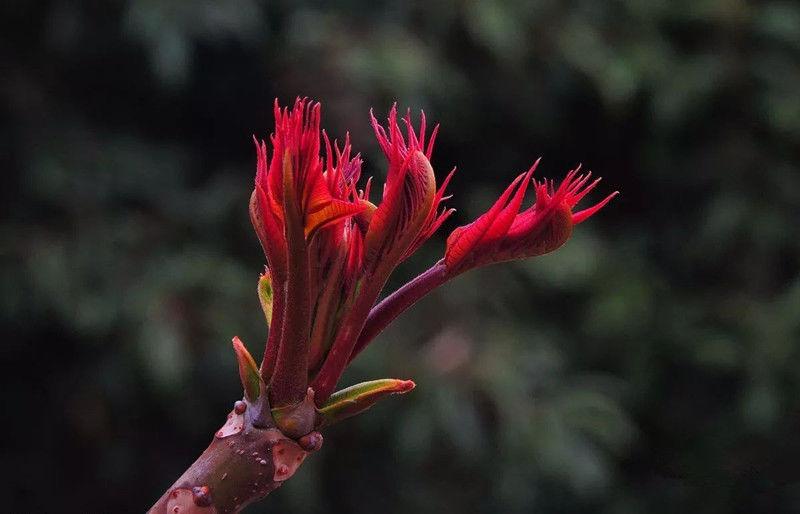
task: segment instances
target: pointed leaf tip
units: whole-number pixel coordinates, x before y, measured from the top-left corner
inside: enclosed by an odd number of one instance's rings
[[[260,276],[258,286],[258,295],[265,317],[268,326],[271,325],[273,306],[273,292],[271,275],[268,269],[264,274]]]
[[[250,401],[254,401],[261,395],[261,378],[256,364],[252,356],[246,348],[240,338],[237,336],[232,339],[232,343],[239,369],[239,374],[244,390],[245,397]]]
[[[357,384],[334,393],[319,410],[319,427],[329,426],[337,422],[360,413],[368,409],[384,397],[394,394],[404,394],[415,388],[416,384],[411,380],[389,379],[381,379]]]

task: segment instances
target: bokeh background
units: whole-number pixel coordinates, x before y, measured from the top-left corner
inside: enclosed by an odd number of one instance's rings
[[[41,1],[7,0],[2,5],[0,165],[0,319],[2,330],[3,463],[0,484],[5,512],[143,512],[203,449],[241,391],[229,340],[239,334],[258,355],[266,333],[254,288],[264,260],[246,214],[255,166],[251,135],[266,136],[272,128],[271,102],[306,95],[323,101],[324,126],[340,139],[348,129],[366,160],[365,173],[382,177],[386,169],[368,125],[369,107],[383,117],[393,101],[425,112],[443,125],[433,162],[441,177],[457,164],[450,204],[459,210],[439,235],[396,273],[393,287],[440,258],[445,233],[482,212],[513,177],[543,155],[539,175],[559,178],[578,162],[606,178],[596,197],[618,188],[623,194],[554,255],[471,273],[432,295],[403,316],[358,359],[342,384],[388,376],[416,379],[419,388],[326,432],[326,446],[283,488],[248,512],[337,513],[779,513],[800,511],[800,22],[800,5],[789,1],[698,0],[692,1],[327,1],[185,0]]]

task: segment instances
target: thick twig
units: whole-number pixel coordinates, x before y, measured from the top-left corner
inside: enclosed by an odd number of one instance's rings
[[[148,512],[152,514],[220,514],[237,513],[246,506],[266,496],[294,474],[309,452],[319,449],[322,439],[318,432],[313,432],[297,441],[287,438],[275,427],[261,428],[252,423],[259,418],[256,407],[242,402],[237,402],[224,427],[217,431],[210,445],[184,473],[159,499]]]

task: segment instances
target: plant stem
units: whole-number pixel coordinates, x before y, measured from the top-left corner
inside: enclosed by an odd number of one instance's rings
[[[307,454],[295,441],[287,438],[276,428],[260,428],[253,426],[250,418],[232,411],[227,424],[218,431],[209,446],[199,457],[157,501],[148,512],[152,514],[224,514],[240,512],[244,507],[264,497],[292,476]]]
[[[350,362],[381,332],[399,315],[434,289],[456,276],[449,274],[443,259],[394,292],[376,305],[371,310],[349,359]]]

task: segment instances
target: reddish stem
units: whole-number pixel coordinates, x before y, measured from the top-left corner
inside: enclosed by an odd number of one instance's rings
[[[370,312],[354,348],[350,355],[348,362],[353,360],[361,351],[399,315],[433,290],[455,276],[448,273],[444,261],[440,260],[430,268],[388,296],[374,307]]]
[[[273,407],[283,407],[301,403],[306,396],[310,327],[309,255],[302,222],[302,213],[297,199],[290,156],[287,150],[284,160],[283,179],[283,200],[285,215],[288,264],[288,274],[286,284],[286,293],[280,345],[278,351],[275,367],[269,386],[270,402]]]
[[[160,498],[149,510],[147,514],[172,514],[176,513],[211,514],[237,513],[246,506],[262,498],[281,485],[284,478],[276,469],[275,449],[277,429],[259,429],[248,424],[240,433],[222,438],[216,435],[206,450]],[[291,443],[282,442],[284,446]]]
[[[272,318],[269,325],[269,332],[264,355],[260,368],[261,375],[265,383],[269,383],[274,371],[278,353],[282,331],[283,322],[285,290],[283,280],[274,287]]]
[[[368,315],[370,308],[374,303],[385,280],[381,281],[373,276],[364,280],[364,290],[357,298],[342,322],[323,364],[310,386],[315,392],[316,405],[321,406],[331,395],[348,362],[351,354]]]

